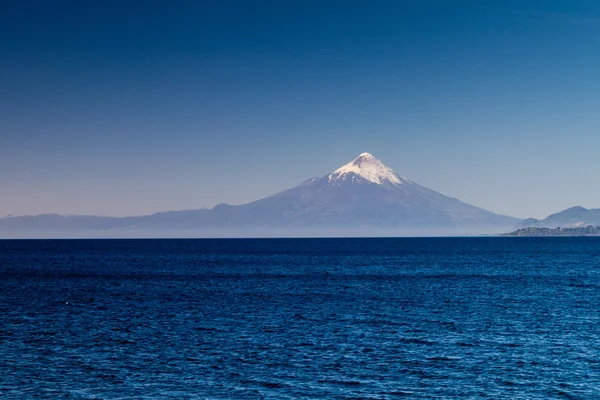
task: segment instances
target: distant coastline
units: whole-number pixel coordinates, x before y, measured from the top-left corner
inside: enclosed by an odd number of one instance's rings
[[[600,227],[591,225],[583,227],[572,227],[564,228],[560,227],[554,228],[532,227],[522,228],[510,233],[505,234],[505,236],[600,236]]]

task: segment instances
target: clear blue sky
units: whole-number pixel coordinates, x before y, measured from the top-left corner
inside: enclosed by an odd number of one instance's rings
[[[123,215],[247,202],[290,187],[312,176],[323,176],[363,152],[372,153],[403,176],[443,193],[493,211],[521,217],[545,215],[575,205],[600,208],[600,2],[596,1],[244,1],[12,1],[3,1],[0,26],[0,215],[54,212],[72,214]]]

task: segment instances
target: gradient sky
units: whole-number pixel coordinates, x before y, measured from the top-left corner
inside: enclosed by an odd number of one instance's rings
[[[10,1],[2,2],[0,22],[0,216],[56,212],[66,214],[135,215],[165,210],[211,207],[220,202],[237,204],[261,198],[295,185],[312,176],[322,176],[368,151],[405,177],[450,196],[490,210],[520,217],[542,217],[573,205],[600,208],[600,1],[290,1]]]

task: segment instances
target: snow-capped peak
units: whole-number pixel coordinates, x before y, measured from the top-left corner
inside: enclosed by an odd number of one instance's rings
[[[386,166],[378,159],[369,153],[362,153],[352,161],[338,169],[329,175],[329,182],[340,182],[349,179],[353,179],[357,176],[375,184],[382,185],[386,183],[390,183],[397,186],[410,183],[409,181],[399,176],[391,169]]]

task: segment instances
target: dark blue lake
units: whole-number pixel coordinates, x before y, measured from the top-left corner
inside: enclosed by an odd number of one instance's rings
[[[143,398],[202,399],[289,398],[375,399],[412,398],[600,398],[600,238],[437,238],[429,239],[292,239],[270,240],[76,240],[0,241],[0,398],[138,399]]]

